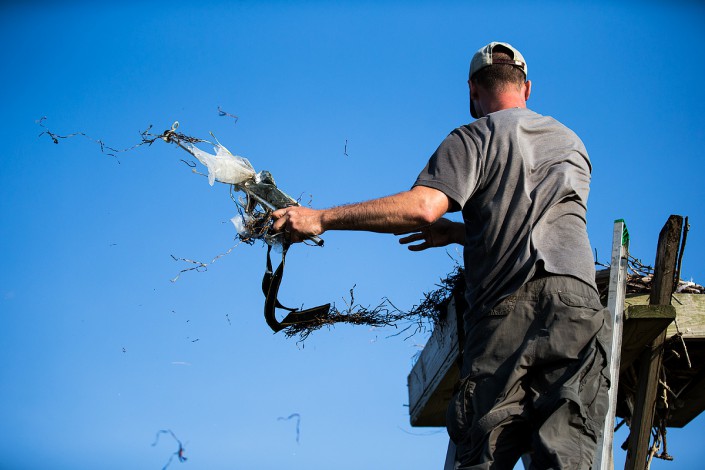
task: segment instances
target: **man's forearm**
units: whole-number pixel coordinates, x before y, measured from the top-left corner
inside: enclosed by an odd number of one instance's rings
[[[451,202],[445,194],[436,189],[420,186],[416,186],[410,190],[390,196],[359,203],[340,206],[328,209],[317,210],[299,206],[294,206],[276,210],[272,214],[274,219],[273,230],[287,232],[293,242],[301,241],[312,236],[317,236],[328,230],[357,230],[387,233],[396,233],[412,231],[431,224],[441,217],[450,207]]]
[[[322,210],[321,219],[323,230],[357,230],[388,233],[398,233],[416,229],[432,223],[440,216],[439,210],[435,210],[419,195],[408,191],[398,194],[364,202],[340,206]]]

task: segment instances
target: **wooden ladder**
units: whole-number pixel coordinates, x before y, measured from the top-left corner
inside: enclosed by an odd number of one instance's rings
[[[611,314],[612,322],[612,337],[608,348],[610,384],[609,395],[609,406],[601,437],[598,441],[596,457],[593,464],[593,470],[610,470],[614,468],[613,457],[613,446],[614,426],[617,404],[617,396],[622,343],[623,317],[625,303],[629,237],[628,231],[625,222],[620,219],[614,222],[607,306]]]

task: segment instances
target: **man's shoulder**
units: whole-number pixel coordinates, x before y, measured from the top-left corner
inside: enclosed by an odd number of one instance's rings
[[[514,127],[529,123],[548,125],[563,125],[555,119],[549,116],[544,116],[527,108],[507,108],[489,114],[472,122],[459,127],[454,131],[470,135],[489,133],[506,128]]]
[[[520,108],[516,107],[503,109],[489,114],[484,118],[477,120],[480,121],[485,118],[486,122],[487,127],[495,127],[507,125],[517,125],[520,123],[532,123],[548,125],[563,125],[553,117],[540,114],[528,108]]]
[[[491,130],[489,126],[487,117],[483,117],[475,120],[475,121],[462,125],[453,130],[450,134],[450,137],[454,135],[461,138],[474,138],[479,137],[486,134],[490,134]]]
[[[582,142],[574,131],[553,117],[540,114],[528,108],[509,108],[495,112],[471,122],[460,126],[451,131],[446,139],[445,145],[473,145],[481,149],[491,144],[490,142],[500,136],[505,136],[510,139],[515,139],[519,136],[531,139],[540,136]]]
[[[482,125],[487,126],[491,131],[500,131],[507,128],[521,128],[531,132],[528,133],[562,134],[567,137],[575,138],[579,139],[576,133],[570,128],[554,117],[540,114],[528,108],[510,108],[487,115],[487,123]]]

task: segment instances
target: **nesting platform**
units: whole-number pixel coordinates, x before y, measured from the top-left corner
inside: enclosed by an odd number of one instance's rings
[[[623,417],[630,415],[630,406],[634,398],[638,368],[636,363],[641,350],[666,328],[666,340],[664,344],[663,369],[665,382],[669,390],[667,396],[669,407],[666,423],[667,427],[683,427],[705,410],[705,294],[672,294],[672,313],[660,306],[648,306],[649,295],[628,296],[625,300],[626,307],[623,338],[622,357],[620,368],[619,398],[616,416]]]
[[[617,417],[629,416],[633,406],[639,369],[637,365],[641,351],[661,333],[667,331],[663,363],[666,381],[669,389],[669,415],[667,421],[668,427],[682,427],[705,410],[705,294],[673,294],[672,306],[649,306],[649,294],[628,295],[625,300],[624,326],[621,355]],[[446,409],[459,377],[458,360],[459,353],[457,312],[454,298],[448,306],[444,320],[436,327],[408,377],[410,416],[411,426],[436,427],[445,426]],[[605,274],[603,271],[597,274],[598,285]]]

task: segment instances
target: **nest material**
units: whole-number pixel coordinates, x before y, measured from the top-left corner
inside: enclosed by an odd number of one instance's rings
[[[452,272],[438,282],[435,290],[425,293],[421,302],[407,311],[400,310],[389,299],[385,298],[375,307],[366,307],[355,303],[354,294],[354,287],[350,291],[350,300],[345,302],[347,308],[340,310],[333,304],[327,316],[310,322],[289,325],[284,330],[286,337],[298,336],[300,341],[304,341],[311,333],[325,326],[330,327],[340,323],[378,327],[390,326],[401,329],[398,334],[414,329],[409,336],[426,331],[436,324],[445,316],[448,304],[453,296],[463,292],[465,283],[463,269],[457,264]]]
[[[627,276],[627,294],[649,294],[651,291],[651,287],[653,279],[653,274],[642,275],[640,274],[631,274]],[[696,294],[705,294],[705,287],[694,282],[690,281],[679,280],[675,293]]]

